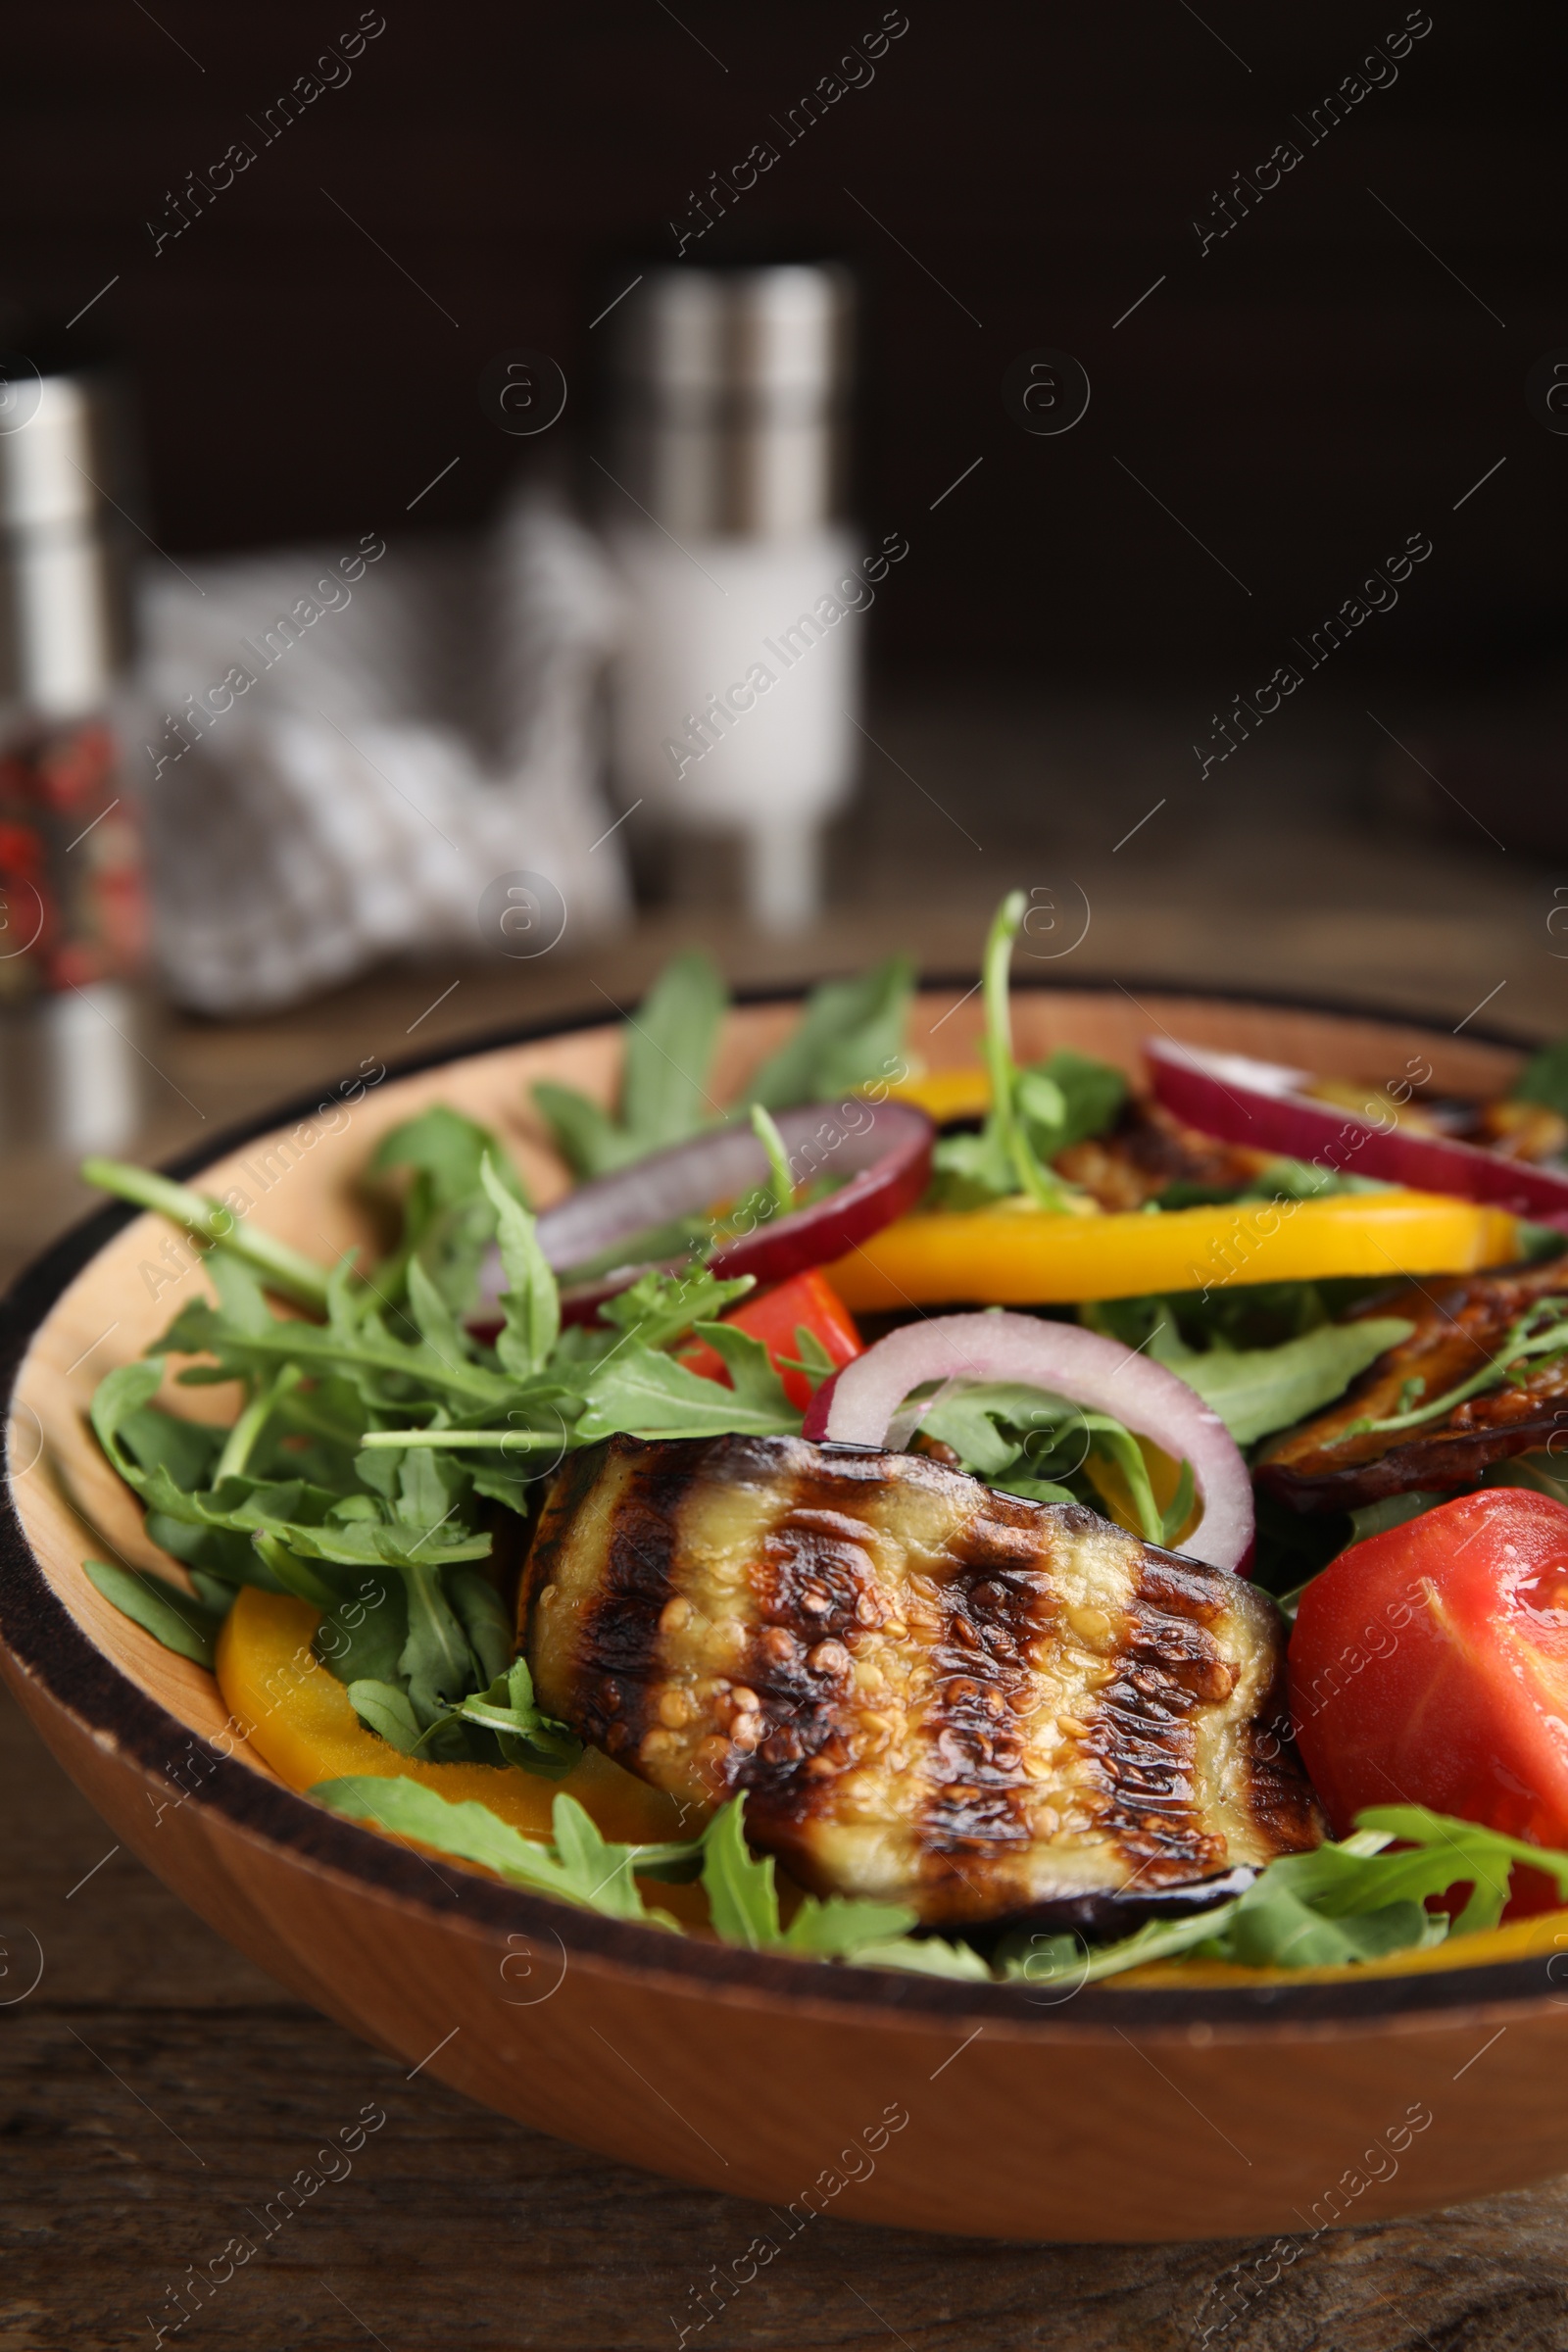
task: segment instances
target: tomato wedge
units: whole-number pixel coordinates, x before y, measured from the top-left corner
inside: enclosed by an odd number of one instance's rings
[[[1337,1835],[1348,1832],[1361,1806],[1411,1801],[1551,1847],[1568,1844],[1568,1507],[1531,1490],[1499,1487],[1459,1497],[1348,1548],[1309,1585],[1301,1599],[1289,1656],[1292,1710],[1301,1753]],[[1509,1915],[1540,1906],[1518,1881]]]
[[[722,1319],[764,1343],[791,1402],[803,1411],[811,1400],[811,1385],[801,1371],[787,1369],[782,1359],[799,1359],[800,1347],[796,1332],[803,1327],[819,1343],[838,1368],[863,1353],[858,1329],[834,1288],[815,1270],[805,1272],[744,1300]],[[728,1384],[728,1375],[716,1350],[701,1342],[682,1352],[681,1361],[698,1373]]]

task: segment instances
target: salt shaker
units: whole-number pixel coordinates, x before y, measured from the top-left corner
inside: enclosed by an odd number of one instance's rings
[[[129,640],[126,562],[111,481],[122,491],[117,387],[110,372],[10,354],[0,364],[0,1145],[72,1154],[123,1149],[140,1125],[140,1057],[132,1041],[138,1008],[134,983],[144,962],[146,926],[139,830],[122,760],[120,719]]]
[[[604,521],[626,592],[624,638],[612,684],[611,742],[615,788],[626,807],[640,802],[668,828],[738,834],[745,845],[748,911],[760,926],[782,932],[809,923],[820,907],[822,826],[847,799],[856,769],[864,612],[875,597],[843,515],[855,288],[838,264],[651,269],[615,313]]]

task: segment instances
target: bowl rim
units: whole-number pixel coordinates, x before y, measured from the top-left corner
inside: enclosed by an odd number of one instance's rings
[[[613,1920],[465,1873],[463,1919],[452,1919],[422,1858],[217,1750],[199,1788],[182,1797],[296,1862],[357,1884],[368,1894],[411,1906],[461,1931],[555,1936],[568,1953],[648,1982],[848,2018],[873,2010],[909,2025],[973,2017],[1033,2035],[1103,2038],[1122,2028],[1224,2027],[1251,2037],[1378,2028],[1563,2000],[1546,1972],[1551,1955],[1327,1983],[1170,1986],[1090,1986],[1049,2001],[1023,1987],[868,1968],[823,1967]],[[52,1588],[29,1544],[13,1498],[9,1457],[10,1404],[31,1340],[67,1288],[139,1209],[114,1200],[81,1219],[22,1269],[0,1300],[0,1638],[16,1664],[98,1743],[152,1774],[161,1774],[190,1730],[99,1649]],[[1109,993],[1208,1001],[1396,1025],[1443,1036],[1436,1023],[1402,1009],[1295,994],[1099,975],[1027,975],[1015,993]],[[612,1025],[602,1007],[488,1029],[389,1064],[385,1083],[488,1054]],[[307,1117],[321,1093],[321,1085],[239,1122],[164,1162],[164,1172],[183,1181],[255,1139]],[[806,983],[734,989],[736,1007],[798,1003]],[[1527,1053],[1538,1042],[1507,1030],[1472,1028],[1475,1042]],[[965,987],[972,973],[919,975],[920,991]]]

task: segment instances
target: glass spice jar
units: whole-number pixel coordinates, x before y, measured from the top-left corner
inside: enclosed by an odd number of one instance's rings
[[[42,352],[0,355],[0,1149],[71,1155],[123,1149],[141,1122],[140,988],[148,950],[139,815],[122,767],[121,715],[129,644],[127,564],[112,484],[123,492],[122,428],[116,379],[104,368],[53,367]]]

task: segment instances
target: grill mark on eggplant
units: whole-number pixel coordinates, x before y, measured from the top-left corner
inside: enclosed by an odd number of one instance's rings
[[[1379,1357],[1335,1405],[1274,1442],[1257,1466],[1258,1483],[1298,1514],[1348,1511],[1396,1494],[1468,1489],[1493,1462],[1547,1446],[1557,1431],[1568,1427],[1568,1358],[1546,1358],[1522,1381],[1480,1393],[1438,1422],[1407,1432],[1370,1432],[1346,1440],[1339,1434],[1356,1418],[1393,1416],[1405,1380],[1420,1374],[1430,1397],[1461,1383],[1490,1360],[1514,1318],[1537,1299],[1568,1292],[1568,1261],[1556,1261],[1525,1272],[1470,1278],[1442,1288],[1414,1286],[1360,1312],[1404,1315],[1415,1327],[1410,1339]]]
[[[1217,1750],[1211,1726],[1231,1716],[1240,1672],[1261,1692],[1277,1684],[1282,1647],[1273,1604],[1237,1580],[1140,1544],[1082,1506],[1032,1504],[913,1455],[827,1456],[801,1440],[730,1438],[652,1445],[616,1438],[558,1481],[527,1566],[523,1618],[541,1702],[656,1785],[710,1804],[744,1788],[749,1836],[815,1890],[893,1894],[934,1923],[1071,1913],[1160,1899],[1321,1837],[1309,1791],[1276,1740],[1272,1756],[1240,1726]],[[1219,1768],[1242,1788],[1209,1787]]]
[[[638,1462],[625,1480],[612,1513],[610,1541],[603,1581],[581,1605],[573,1632],[578,1659],[593,1662],[579,1693],[578,1736],[614,1757],[638,1745],[650,1727],[648,1662],[658,1646],[660,1619],[675,1592],[672,1564],[680,1501],[699,1464],[649,1448],[658,1458]],[[579,1457],[565,1492],[551,1497],[551,1524],[541,1568],[547,1574],[575,1509],[601,1476],[613,1445]],[[539,1586],[530,1560],[530,1583]]]
[[[854,1499],[855,1484],[826,1470],[799,1478],[775,1526],[763,1540],[753,1586],[760,1620],[747,1651],[764,1728],[748,1759],[743,1749],[727,1777],[730,1787],[743,1782],[751,1793],[750,1818],[807,1821],[831,1805],[833,1774],[847,1762],[839,1709],[863,1631],[884,1626],[889,1615],[878,1590],[863,1522],[841,1506]]]
[[[951,1610],[934,1659],[941,1676],[927,1727],[933,1787],[920,1815],[921,1870],[930,1902],[948,1909],[966,1894],[984,1899],[984,1871],[1001,1850],[1026,1848],[1036,1837],[1028,1806],[1031,1784],[1026,1768],[1027,1747],[1016,1719],[1028,1706],[1033,1681],[1027,1657],[1036,1635],[1055,1612],[1053,1597],[1041,1589],[1024,1510],[1011,1498],[996,1496],[992,1508],[963,1528],[951,1549],[971,1577],[955,1579],[943,1594]]]
[[[1225,1838],[1204,1827],[1196,1800],[1197,1742],[1192,1719],[1198,1706],[1222,1704],[1237,1687],[1237,1670],[1224,1659],[1209,1628],[1219,1614],[1205,1590],[1168,1564],[1142,1563],[1117,1646],[1118,1669],[1102,1692],[1084,1747],[1103,1790],[1100,1822],[1136,1865],[1133,1883],[1152,1888],[1218,1871],[1227,1855]]]

